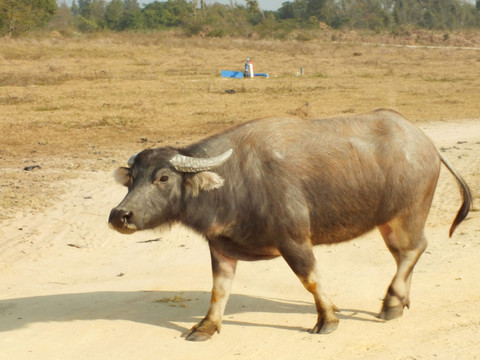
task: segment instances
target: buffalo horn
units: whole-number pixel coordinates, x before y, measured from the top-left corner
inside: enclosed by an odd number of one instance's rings
[[[132,155],[129,159],[127,163],[128,166],[132,166],[136,157],[138,154],[139,153]]]
[[[230,149],[222,154],[218,156],[210,158],[200,158],[190,157],[178,154],[174,156],[170,159],[170,162],[177,171],[184,172],[192,173],[211,170],[223,164],[232,154],[234,150]]]

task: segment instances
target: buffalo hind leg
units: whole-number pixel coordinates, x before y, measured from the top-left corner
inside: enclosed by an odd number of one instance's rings
[[[416,224],[414,219],[399,216],[388,223],[378,227],[384,239],[387,246],[395,259],[397,266],[397,271],[388,289],[383,302],[383,306],[380,314],[380,318],[390,320],[401,316],[405,307],[409,308],[410,304],[410,288],[414,266],[428,245],[423,230],[423,224]]]
[[[193,341],[204,341],[210,339],[215,332],[220,332],[222,319],[226,304],[228,299],[235,274],[237,260],[227,257],[210,247],[211,258],[212,262],[213,284],[210,307],[206,317],[198,324],[193,327],[185,334],[185,339]]]
[[[335,313],[338,309],[321,291],[319,280],[319,275],[316,260],[309,244],[300,244],[291,242],[289,247],[281,251],[283,257],[308,291],[313,295],[318,315],[316,324],[310,332],[314,333],[328,334],[337,329],[339,321]]]

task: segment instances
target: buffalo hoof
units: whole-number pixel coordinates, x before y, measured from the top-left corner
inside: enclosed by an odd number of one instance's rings
[[[336,321],[326,322],[322,321],[318,322],[315,326],[310,332],[310,333],[317,334],[328,334],[334,331],[338,328],[338,320]]]
[[[210,339],[215,332],[219,332],[220,328],[219,324],[209,320],[204,319],[198,324],[192,327],[184,336],[186,340],[193,341],[205,341]]]
[[[379,318],[385,320],[392,320],[401,317],[403,313],[403,306],[387,307],[383,306],[381,313],[379,314]]]

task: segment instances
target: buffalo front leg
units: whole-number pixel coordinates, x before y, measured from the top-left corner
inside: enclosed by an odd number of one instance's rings
[[[204,341],[210,339],[215,332],[220,332],[222,319],[226,304],[228,299],[235,274],[237,260],[225,256],[220,253],[211,246],[210,249],[212,264],[213,282],[213,286],[209,311],[206,316],[201,322],[190,329],[185,336],[186,339],[192,341]]]
[[[307,290],[313,295],[317,312],[317,323],[311,331],[313,333],[327,334],[332,332],[337,329],[339,321],[335,313],[338,309],[321,290],[319,279],[319,274],[315,257],[309,244],[300,244],[294,243],[282,251],[282,255]]]

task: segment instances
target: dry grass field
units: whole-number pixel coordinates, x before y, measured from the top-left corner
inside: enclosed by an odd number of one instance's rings
[[[64,39],[53,34],[49,39],[0,39],[0,158],[2,165],[0,176],[0,214],[4,217],[25,206],[42,209],[57,193],[54,183],[64,177],[79,176],[71,170],[89,170],[113,168],[112,160],[144,147],[165,144],[185,143],[249,119],[286,114],[308,117],[321,117],[366,111],[381,107],[394,108],[415,122],[441,121],[478,118],[480,111],[480,50],[463,50],[455,48],[415,48],[388,46],[364,46],[359,41],[383,41],[387,39],[346,38],[341,44],[323,40],[306,42],[290,41],[259,41],[235,39],[185,39],[170,37],[166,34],[128,34],[75,39]],[[242,70],[247,55],[254,61],[255,71],[268,73],[270,78],[239,80],[220,78],[221,69]],[[42,172],[27,174],[19,170],[35,164],[56,170],[46,175]],[[456,42],[461,45],[471,45],[471,41]],[[305,76],[296,76],[302,66]],[[225,93],[230,89],[236,90],[235,94]],[[93,164],[86,159],[98,159]],[[397,39],[399,44],[409,41]]]
[[[476,208],[450,241],[447,237],[448,228],[461,202],[453,178],[443,169],[428,226],[430,246],[415,270],[412,307],[401,320],[382,324],[375,316],[395,264],[376,234],[367,235],[368,239],[317,250],[325,287],[340,308],[341,327],[329,336],[315,336],[304,331],[315,322],[313,301],[281,260],[241,265],[221,334],[205,345],[185,343],[179,335],[200,319],[207,307],[211,283],[207,245],[192,234],[178,228],[168,235],[148,232],[125,237],[110,230],[106,225],[109,210],[119,202],[126,191],[114,183],[111,173],[132,154],[146,147],[186,144],[247,120],[281,114],[314,118],[357,113],[386,107],[395,109],[423,128],[470,184],[478,210],[480,187],[480,33],[451,34],[447,41],[442,34],[411,34],[400,37],[347,34],[328,34],[310,41],[180,38],[167,33],[135,34],[108,34],[65,39],[55,32],[44,38],[0,39],[0,345],[1,351],[8,359],[191,359],[193,354],[199,359],[319,358],[352,359],[479,359],[480,301],[478,282],[480,247],[480,217]],[[221,79],[221,69],[242,71],[247,55],[253,60],[256,72],[269,73],[270,79]],[[40,165],[29,172],[24,167]]]

